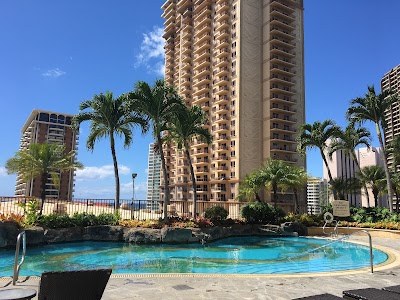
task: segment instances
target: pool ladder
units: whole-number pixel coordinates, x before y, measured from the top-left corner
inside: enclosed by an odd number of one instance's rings
[[[19,233],[17,237],[16,248],[14,264],[13,281],[13,285],[15,285],[18,279],[20,269],[25,259],[26,251],[26,233],[27,232],[23,231]],[[21,238],[23,247],[22,256],[20,263],[18,263],[19,257],[20,248],[21,244]]]
[[[291,257],[287,258],[289,260],[307,255],[319,250],[337,243],[349,238],[350,237],[359,233],[364,233],[368,235],[369,240],[369,244],[370,268],[372,274],[374,272],[373,267],[373,253],[372,242],[372,238],[370,234],[367,230],[360,230],[358,231],[353,233],[345,236],[339,239],[334,240],[331,242],[321,246],[313,249]]]

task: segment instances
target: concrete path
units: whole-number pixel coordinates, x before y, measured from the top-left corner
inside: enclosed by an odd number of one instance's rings
[[[390,266],[376,269],[375,273],[371,274],[368,270],[356,273],[347,273],[319,276],[236,276],[215,276],[211,277],[201,276],[174,276],[168,275],[160,276],[154,275],[146,276],[112,277],[109,281],[102,300],[127,299],[175,300],[180,299],[265,299],[280,300],[313,295],[323,293],[331,293],[341,297],[343,290],[372,287],[379,288],[394,285],[400,285],[400,239],[373,238],[374,246],[382,246],[392,249],[398,259]],[[38,285],[38,279],[30,279],[24,282],[18,283],[18,287],[32,288],[37,289]],[[0,289],[12,287],[11,281],[2,279],[0,283]],[[350,239],[366,243],[368,241],[366,236],[360,236]]]

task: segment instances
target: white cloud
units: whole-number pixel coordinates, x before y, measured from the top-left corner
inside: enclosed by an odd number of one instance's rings
[[[84,167],[84,169],[76,171],[76,179],[79,180],[96,180],[114,176],[114,169],[113,165],[102,165],[104,166],[96,167]],[[118,169],[119,171],[119,175],[127,175],[127,174],[131,173],[131,171],[129,167],[123,165],[119,165]]]
[[[7,176],[8,175],[7,172],[6,168],[4,167],[0,167],[0,176]]]
[[[162,76],[164,75],[164,49],[165,41],[163,37],[164,32],[162,27],[154,27],[153,31],[143,34],[143,39],[141,43],[140,49],[140,53],[136,56],[136,60],[135,67],[143,66],[150,72],[152,72]]]
[[[42,73],[42,76],[47,77],[49,77],[56,78],[66,74],[67,73],[63,71],[58,68],[54,68],[56,69],[52,69],[45,71],[47,72]]]

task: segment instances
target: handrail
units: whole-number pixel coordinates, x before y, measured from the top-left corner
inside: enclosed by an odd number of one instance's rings
[[[338,235],[338,222],[335,220],[331,221],[334,222],[335,222],[335,226],[333,230],[333,232],[329,233],[325,232],[325,229],[326,225],[332,223],[330,222],[325,222],[324,226],[323,227],[323,233],[327,235],[330,234],[333,236],[334,234],[336,238]]]
[[[367,234],[369,238],[370,258],[370,263],[371,273],[373,273],[373,257],[372,238],[370,234],[367,230],[362,229],[349,235],[347,235],[339,239],[338,239],[326,244],[310,250],[294,256],[289,257],[286,259],[290,260],[294,258],[302,257],[303,256],[314,252],[320,249],[324,248],[333,244],[344,240],[349,238],[350,237],[359,233],[362,232]]]
[[[27,232],[23,231],[19,233],[17,237],[16,248],[14,265],[13,284],[14,285],[15,285],[17,280],[18,280],[19,272],[20,268],[23,263],[25,259],[26,251],[26,233]],[[21,261],[18,265],[19,252],[20,248],[21,239],[22,238],[23,249]]]

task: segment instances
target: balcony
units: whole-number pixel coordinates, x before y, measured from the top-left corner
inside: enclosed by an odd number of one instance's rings
[[[273,152],[278,152],[291,153],[295,153],[296,151],[296,149],[294,148],[292,148],[288,146],[282,145],[284,146],[271,146],[270,151]]]
[[[227,57],[223,57],[223,58],[218,59],[216,63],[215,62],[215,67],[220,67],[218,68],[224,67],[229,65],[229,59]]]
[[[196,79],[201,78],[203,76],[208,76],[206,75],[210,76],[210,67],[201,68],[201,69],[196,66],[196,72],[195,70],[193,78]]]
[[[200,35],[205,33],[207,31],[211,31],[211,25],[210,23],[206,23],[200,27],[196,27],[196,34]]]
[[[229,126],[225,124],[223,125],[217,126],[214,130],[215,133],[217,133],[229,131]]]
[[[211,102],[214,104],[219,104],[217,105],[226,104],[229,102],[229,97],[225,95],[226,96],[219,96]]]
[[[194,43],[202,43],[204,41],[210,40],[211,38],[211,33],[207,32],[195,37],[194,41],[196,42]]]
[[[225,86],[229,84],[229,78],[226,76],[222,77],[220,77],[215,83],[216,86]]]
[[[205,93],[205,94],[200,95],[196,97],[194,97],[193,105],[194,104],[198,105],[204,102],[206,102],[210,100],[210,95],[209,93]]]
[[[228,1],[224,1],[224,2],[219,3],[216,8],[216,12],[219,13],[223,11],[228,10],[230,9]]]
[[[271,1],[271,7],[281,9],[285,11],[289,11],[287,12],[292,13],[295,11],[294,8],[286,4],[281,2],[282,1],[272,0]]]
[[[206,49],[202,51],[194,56],[195,60],[200,61],[203,59],[208,58],[211,56],[211,51],[208,49]]]
[[[271,44],[277,45],[282,47],[286,47],[292,49],[296,47],[296,44],[293,42],[283,38],[276,35],[272,35],[270,39],[267,41],[271,42]]]
[[[229,111],[229,107],[226,105],[219,105],[218,107],[214,107],[213,110],[214,114],[215,112],[219,114],[226,113]]]
[[[214,121],[213,119],[213,122],[218,123],[229,123],[229,117],[227,116],[218,116],[220,117],[216,117]]]
[[[194,81],[193,86],[193,87],[197,87],[201,85],[208,84],[211,82],[211,79],[209,75],[205,75],[207,76],[204,76]]]
[[[291,22],[295,21],[294,17],[290,14],[279,9],[273,8],[272,8],[270,12],[271,17],[278,18],[286,21],[287,22]]]
[[[210,0],[199,0],[195,1],[195,6],[194,13],[197,14],[201,14],[205,12],[203,11],[209,11],[211,10],[211,6],[209,5],[213,2]]]
[[[268,81],[269,79],[271,83],[274,83],[282,85],[282,84],[286,85],[290,85],[291,86],[295,85],[295,81],[291,79],[282,77],[276,77],[279,76],[275,74],[271,74],[274,76],[268,78]]]
[[[204,84],[206,85],[201,86],[198,88],[194,90],[193,95],[194,96],[196,96],[204,94],[210,90],[210,85],[208,84]]]
[[[226,86],[222,87],[221,87],[214,93],[217,95],[227,95],[229,92],[229,88]]]
[[[271,26],[278,26],[287,30],[295,30],[295,27],[291,25],[290,24],[289,22],[276,18],[272,18],[270,22]]]
[[[221,40],[225,38],[229,37],[229,30],[225,29],[220,31],[219,32],[216,36],[217,39],[220,40]]]
[[[218,22],[223,22],[221,21],[225,20],[229,19],[229,13],[228,11],[224,11],[220,13],[216,16],[215,21]]]
[[[290,88],[284,86],[282,87],[278,86],[280,87],[275,87],[271,86],[271,90],[270,88],[271,93],[282,93],[288,95],[293,95],[297,92],[296,91]]]

